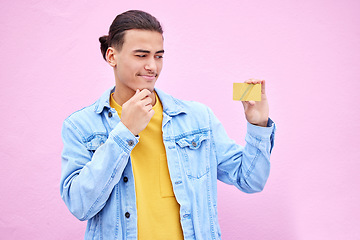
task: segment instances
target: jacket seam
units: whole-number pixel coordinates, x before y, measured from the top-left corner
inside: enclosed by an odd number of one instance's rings
[[[256,154],[252,161],[250,166],[247,171],[244,179],[245,180],[249,179],[250,176],[254,169],[257,162],[260,151],[261,150],[257,149]]]
[[[210,142],[213,146],[214,148],[214,152],[217,165],[217,169],[218,167],[218,163],[219,165],[218,160],[216,146],[213,140],[213,131],[212,122],[210,114],[209,109],[207,109],[209,119],[210,133]]]
[[[86,138],[85,137],[82,133],[70,119],[66,119],[65,122],[66,123],[70,126],[78,133],[81,138],[82,142],[84,143],[86,142]]]
[[[255,137],[250,134],[248,134],[252,137],[256,139],[255,144],[251,144],[253,147],[257,149],[256,153],[253,159],[252,160],[250,165],[246,172],[244,179],[245,180],[249,179],[250,176],[254,169],[259,156],[261,152],[259,149],[259,146],[262,140],[263,139]],[[250,144],[249,142],[248,144]]]
[[[127,154],[128,152],[129,154],[130,150],[127,145],[126,145],[122,139],[116,136],[112,135],[112,136],[114,140],[119,146],[120,147],[124,149],[124,151],[125,149]]]

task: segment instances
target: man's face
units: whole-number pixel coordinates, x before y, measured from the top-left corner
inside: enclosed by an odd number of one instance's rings
[[[156,81],[162,69],[164,52],[163,47],[163,38],[162,34],[155,31],[133,29],[125,31],[124,42],[120,51],[116,51],[114,56],[116,64],[114,68],[116,82],[116,86],[122,93],[130,93],[134,92],[138,89],[147,89],[152,92],[154,89]]]

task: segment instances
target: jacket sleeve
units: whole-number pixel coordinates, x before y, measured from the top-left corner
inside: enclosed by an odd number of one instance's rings
[[[68,119],[64,121],[62,129],[62,138],[64,146],[62,156],[60,190],[61,196],[70,211],[74,215],[80,220],[88,220],[98,213],[102,209],[110,195],[114,187],[119,181],[128,162],[131,151],[139,141],[121,122],[111,131],[106,141],[101,146],[97,148],[94,154],[87,148],[86,140],[74,123]]]
[[[246,143],[244,147],[237,144],[231,139],[230,139],[221,123],[209,109],[209,113],[212,138],[212,144],[215,149],[218,167],[217,168],[217,178],[221,181],[228,184],[234,185],[243,192],[250,193],[258,192],[262,191],[268,178],[270,170],[270,156],[274,143],[274,136],[276,128],[274,122],[269,118],[267,127],[260,127],[247,123],[247,133],[245,139]]]

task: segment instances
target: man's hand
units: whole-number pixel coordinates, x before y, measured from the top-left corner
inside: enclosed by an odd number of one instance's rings
[[[269,114],[269,108],[267,98],[265,92],[265,80],[250,79],[246,81],[245,82],[245,83],[249,83],[256,84],[261,83],[261,101],[257,102],[253,101],[242,101],[244,108],[246,118],[248,122],[254,125],[263,126],[261,127],[266,127],[267,125]]]
[[[152,100],[150,96],[151,92],[147,89],[137,90],[133,97],[132,97],[126,102],[122,106],[121,121],[135,136],[139,134],[142,130],[144,130],[150,121],[155,112],[152,108]]]

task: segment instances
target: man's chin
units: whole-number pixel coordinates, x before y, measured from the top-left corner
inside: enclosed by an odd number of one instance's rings
[[[143,88],[139,88],[140,92],[141,91],[145,89],[149,90],[152,94],[153,93],[155,89],[153,88],[155,87],[148,88],[150,87],[145,87]]]

